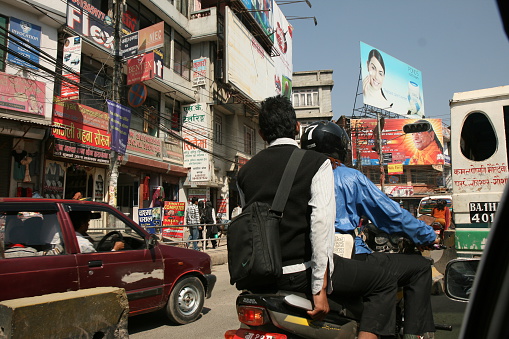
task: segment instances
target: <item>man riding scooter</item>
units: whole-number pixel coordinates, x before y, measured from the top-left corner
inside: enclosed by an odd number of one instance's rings
[[[322,121],[308,125],[301,139],[301,148],[309,150],[314,150],[328,156],[333,167],[336,203],[336,211],[335,228],[337,233],[348,234],[355,239],[355,252],[354,259],[366,261],[378,265],[391,273],[393,277],[397,279],[399,287],[404,287],[405,314],[404,338],[433,338],[435,329],[431,307],[430,295],[431,281],[431,268],[429,260],[419,255],[372,252],[362,239],[354,233],[362,216],[366,216],[380,229],[390,234],[400,232],[405,233],[422,251],[428,244],[439,243],[433,228],[418,220],[388,197],[365,176],[361,172],[343,165],[351,141],[344,129],[332,122]]]

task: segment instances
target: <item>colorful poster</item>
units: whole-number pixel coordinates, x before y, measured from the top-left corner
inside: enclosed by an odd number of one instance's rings
[[[277,4],[274,2],[274,23],[275,47],[279,53],[279,55],[273,57],[275,70],[275,92],[288,98],[291,99],[292,91],[292,86],[293,64],[292,60],[293,44],[293,28],[289,23]]]
[[[249,14],[253,16],[256,21],[260,26],[266,35],[274,42],[273,31],[273,17],[272,13],[273,9],[273,0],[263,0],[259,1],[247,0],[241,0],[241,1],[249,12]]]
[[[183,124],[182,134],[183,138],[190,143],[184,143],[184,167],[191,167],[189,180],[198,182],[203,181],[210,181],[211,177],[210,165],[210,155],[207,151],[209,150],[209,143],[211,139],[209,123],[209,115],[205,112],[206,104],[202,103],[188,105],[182,106],[182,126]]]
[[[405,63],[381,51],[360,41],[361,65],[361,69],[363,81],[363,97],[364,105],[371,106],[388,111],[410,118],[418,119],[425,116],[422,82],[422,75],[420,71]]]
[[[33,80],[0,72],[0,107],[12,110],[44,116],[45,110],[45,105],[44,104],[46,99],[45,86],[43,82]]]
[[[109,128],[111,135],[111,145],[110,143],[111,150],[115,151],[122,155],[126,153],[127,144],[128,144],[129,131],[131,116],[131,109],[127,107],[110,100],[106,100],[107,102],[109,114]]]
[[[165,201],[163,209],[162,232],[162,236],[165,237],[178,238],[183,239],[184,235],[184,227],[166,227],[171,226],[184,225],[185,206],[185,202],[175,202]]]
[[[385,124],[381,135],[382,151],[385,160],[384,163],[411,165],[435,165],[444,164],[445,158],[443,148],[442,119],[427,119],[423,120],[407,119],[385,119]],[[362,161],[362,165],[379,165],[379,155],[374,149],[376,138],[374,131],[377,121],[376,119],[351,119],[351,131],[353,163],[355,166],[358,160]],[[426,132],[405,134],[402,129],[404,125],[417,122],[426,121],[431,125],[431,130]]]
[[[36,70],[38,69],[38,67],[29,62],[18,57],[18,54],[34,63],[39,64],[39,52],[35,49],[39,49],[41,44],[41,27],[26,21],[11,17],[10,19],[9,32],[13,37],[9,41],[8,47],[16,54],[8,53],[7,56],[7,61],[14,64]],[[35,46],[35,48],[28,45],[23,42],[27,42]]]
[[[78,83],[80,82],[80,77],[79,77],[81,65],[82,37],[77,36],[67,37],[64,43],[63,56],[63,64],[68,68],[63,68],[62,73],[63,77]],[[61,97],[66,99],[77,100],[79,97],[79,87],[76,85],[62,80]]]

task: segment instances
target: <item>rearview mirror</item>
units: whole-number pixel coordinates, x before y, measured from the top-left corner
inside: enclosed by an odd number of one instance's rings
[[[468,301],[471,294],[476,273],[479,263],[479,259],[456,259],[450,261],[447,265],[445,273],[445,292],[448,297],[454,300],[461,301]]]
[[[147,240],[147,245],[148,249],[154,248],[157,244],[158,240],[157,236],[155,234],[151,234],[149,238]]]

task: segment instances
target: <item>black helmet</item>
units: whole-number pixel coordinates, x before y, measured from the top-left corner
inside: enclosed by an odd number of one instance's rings
[[[333,122],[327,121],[321,121],[310,124],[306,127],[301,138],[301,149],[313,150],[327,155],[344,162],[350,146],[350,140],[348,135],[344,129]]]

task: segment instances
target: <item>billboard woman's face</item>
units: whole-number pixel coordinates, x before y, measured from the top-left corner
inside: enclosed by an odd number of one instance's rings
[[[372,57],[368,62],[369,80],[370,84],[374,89],[381,90],[385,76],[385,72],[380,62],[374,57]]]

